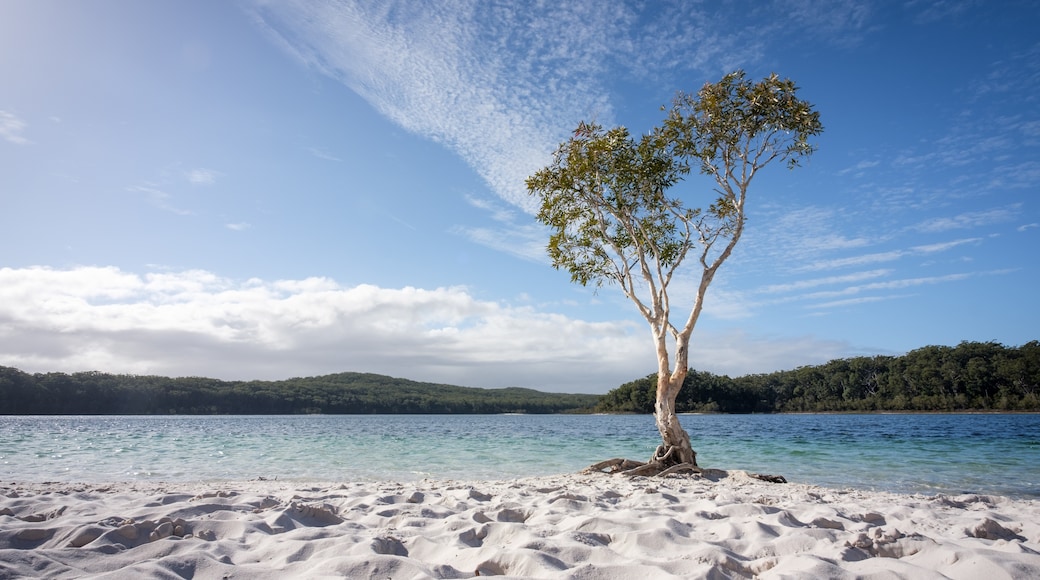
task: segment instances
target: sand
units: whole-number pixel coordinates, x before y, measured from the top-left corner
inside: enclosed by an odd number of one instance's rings
[[[0,484],[0,578],[352,578],[407,579],[484,577],[603,579],[711,578],[965,578],[990,580],[1040,578],[1040,501],[987,496],[913,496],[762,482],[740,472],[719,472],[707,477],[680,476],[655,479],[573,474],[496,482],[427,481],[317,484],[271,481],[212,483],[114,483],[109,485],[54,483]]]

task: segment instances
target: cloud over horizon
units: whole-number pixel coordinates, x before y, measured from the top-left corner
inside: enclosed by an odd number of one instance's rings
[[[247,0],[232,3],[110,2],[55,11],[48,1],[13,0],[19,19],[0,19],[2,66],[8,83],[0,104],[1,197],[0,226],[0,364],[35,372],[90,370],[245,378],[277,378],[357,370],[454,384],[604,391],[657,368],[645,321],[619,291],[575,286],[546,262],[547,231],[531,215],[537,203],[524,184],[582,119],[641,133],[654,124],[676,89],[692,90],[739,67],[755,78],[773,72],[796,80],[827,126],[812,161],[790,174],[782,166],[756,177],[741,243],[713,283],[691,345],[693,368],[732,375],[774,371],[861,354],[894,354],[927,345],[980,339],[1020,344],[1033,339],[1038,315],[1028,308],[1037,279],[1040,118],[1034,105],[1040,90],[1040,49],[1031,22],[973,1],[947,10],[917,2],[888,7],[851,0],[778,0],[764,3],[644,2],[495,3],[470,0]],[[683,318],[700,282],[695,256],[670,286],[674,316]],[[676,193],[695,207],[711,200],[711,178],[691,174]]]
[[[656,369],[652,346],[644,326],[628,320],[587,322],[549,311],[476,299],[463,287],[386,289],[370,285],[346,287],[326,278],[232,281],[202,270],[134,274],[112,267],[65,268],[0,268],[0,363],[30,372],[99,370],[103,372],[176,376],[207,376],[225,379],[280,379],[348,371],[373,372],[417,380],[493,388],[519,385],[549,391],[604,392]],[[694,366],[727,375],[777,370],[792,357],[819,362],[841,355],[844,345],[807,338],[778,341],[751,353],[747,343],[766,344],[769,340],[730,333],[695,337]]]

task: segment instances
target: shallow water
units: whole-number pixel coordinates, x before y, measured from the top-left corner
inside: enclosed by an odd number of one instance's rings
[[[652,416],[432,415],[320,416],[0,417],[0,481],[173,481],[273,479],[326,480],[499,479],[577,471],[599,460],[621,456],[646,460],[659,442]],[[924,493],[980,493],[1040,497],[1040,415],[690,415],[682,417],[702,466],[781,474],[791,481],[838,487]]]

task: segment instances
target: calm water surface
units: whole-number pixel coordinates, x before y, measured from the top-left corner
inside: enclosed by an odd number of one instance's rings
[[[660,441],[651,416],[540,416],[536,415],[426,416],[382,416],[0,417],[0,481],[175,481],[273,479],[323,480],[497,479],[578,471],[590,464],[614,456],[647,459]],[[899,415],[683,415],[701,466],[782,474],[791,481],[838,487],[926,493],[989,493],[1040,498],[1040,415]]]

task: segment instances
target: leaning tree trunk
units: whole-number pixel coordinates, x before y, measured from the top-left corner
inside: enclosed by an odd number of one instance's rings
[[[677,396],[684,382],[686,374],[684,367],[680,367],[674,374],[659,371],[655,410],[656,424],[662,438],[662,444],[658,447],[650,461],[665,468],[677,465],[686,464],[696,466],[696,454],[692,447],[688,433],[683,428],[675,411],[675,404]]]

